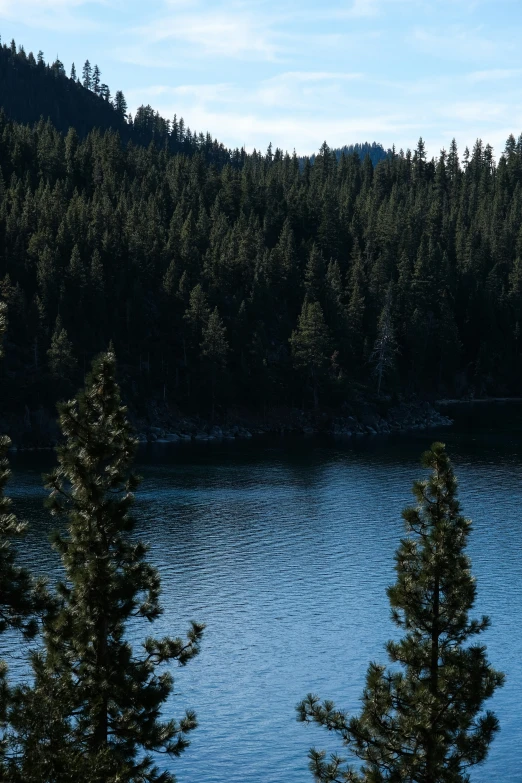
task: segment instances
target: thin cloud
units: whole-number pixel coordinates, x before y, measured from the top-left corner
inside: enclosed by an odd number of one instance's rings
[[[335,97],[337,106],[344,101],[343,90],[346,83],[362,81],[365,75],[358,73],[314,72],[286,72],[246,88],[232,83],[200,84],[179,85],[174,87],[166,85],[153,85],[144,89],[128,91],[127,96],[131,102],[138,101],[146,94],[155,98],[163,99],[169,97],[191,102],[195,105],[214,106],[216,111],[222,105],[250,107],[255,110],[261,107],[283,109],[287,111],[310,110],[311,101],[319,100],[325,102]]]
[[[414,28],[411,39],[415,46],[421,50],[423,54],[428,54],[449,60],[470,60],[483,61],[484,59],[497,58],[512,48],[512,44],[507,40],[500,41],[484,35],[481,27],[473,28],[454,26],[440,32],[436,32],[431,29],[420,27]]]
[[[441,115],[451,117],[469,122],[477,123],[487,121],[493,121],[501,117],[508,118],[510,111],[510,106],[506,104],[487,101],[462,101],[446,104],[438,109],[437,113]]]
[[[270,26],[251,14],[217,12],[207,13],[177,14],[161,18],[140,28],[131,31],[142,41],[142,47],[146,48],[161,44],[174,46],[180,42],[192,48],[194,56],[217,56],[228,58],[248,60],[257,59],[272,61],[276,59],[281,50]]]
[[[494,69],[477,71],[467,74],[466,79],[473,84],[489,82],[496,82],[518,78],[522,73],[522,69],[518,68],[519,69]]]
[[[23,20],[23,24],[28,27],[52,30],[57,32],[94,30],[99,28],[99,23],[92,18],[76,12],[84,5],[96,3],[104,6],[104,0],[0,0],[0,18],[6,20],[17,23]]]
[[[366,17],[373,17],[379,14],[379,9],[377,0],[354,0],[353,5],[348,10],[346,15],[356,18]]]

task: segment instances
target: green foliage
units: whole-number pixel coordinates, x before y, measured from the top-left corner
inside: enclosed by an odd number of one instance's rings
[[[378,321],[377,338],[374,346],[374,350],[371,358],[374,365],[374,371],[377,378],[377,394],[380,395],[382,383],[385,376],[389,375],[395,366],[395,356],[397,349],[393,319],[393,300],[392,287],[389,286],[386,296],[385,303]]]
[[[325,371],[328,362],[331,345],[328,329],[325,323],[322,310],[319,302],[311,302],[305,299],[298,321],[298,327],[292,334],[290,341],[293,359],[296,368],[304,372],[306,377],[310,382],[313,390],[315,407],[318,405],[318,392],[320,383],[324,379]]]
[[[228,348],[228,344],[226,338],[226,328],[223,324],[216,306],[209,317],[208,321],[202,332],[201,355],[206,358],[209,363],[217,368],[225,365]]]
[[[229,347],[226,338],[226,329],[219,315],[217,306],[210,315],[206,324],[203,329],[201,347],[201,355],[210,375],[212,391],[212,418],[214,418],[214,413],[218,379],[226,366],[226,358]]]
[[[58,315],[55,327],[51,340],[51,346],[47,352],[49,369],[53,376],[60,379],[71,380],[77,365],[76,359],[73,354],[73,348],[66,331],[63,327],[60,317]]]
[[[472,523],[461,515],[455,475],[443,444],[435,443],[423,456],[422,465],[432,471],[428,479],[414,482],[413,492],[418,505],[403,512],[407,533],[396,553],[396,583],[388,589],[393,621],[405,633],[399,641],[390,641],[386,646],[392,669],[372,662],[369,666],[360,715],[352,718],[328,701],[322,702],[311,694],[298,706],[298,720],[317,723],[338,734],[349,751],[364,763],[359,774],[348,765],[336,754],[327,760],[325,752],[310,751],[310,767],[317,781],[324,783],[402,783],[407,780],[422,783],[467,783],[469,768],[484,761],[499,724],[493,713],[482,711],[483,705],[503,683],[503,675],[493,669],[487,661],[485,647],[473,640],[489,627],[489,618],[468,619],[476,597],[476,586],[465,550]]]
[[[522,376],[520,335],[522,232],[522,144],[511,139],[495,165],[490,147],[478,143],[461,168],[456,142],[429,161],[422,139],[413,153],[367,147],[337,153],[324,144],[312,164],[271,148],[265,154],[226,149],[207,135],[193,133],[179,117],[168,121],[146,105],[129,118],[124,97],[118,92],[113,106],[100,82],[98,94],[63,76],[42,60],[30,62],[8,46],[0,46],[0,93],[9,117],[0,112],[0,280],[8,275],[17,300],[5,363],[15,386],[31,399],[43,399],[49,392],[40,371],[58,313],[79,363],[87,362],[113,338],[125,369],[125,398],[140,407],[150,398],[163,397],[179,408],[201,409],[209,403],[201,351],[203,329],[216,306],[227,329],[226,379],[220,390],[223,405],[292,406],[298,398],[295,355],[287,348],[299,321],[304,298],[319,304],[331,341],[328,353],[336,353],[336,384],[322,384],[321,402],[332,406],[351,395],[354,386],[375,388],[374,368],[378,365],[381,390],[430,394],[518,394]],[[394,291],[391,319],[396,350],[382,351],[382,317],[390,284]],[[374,167],[366,152],[382,158]],[[20,126],[13,118],[37,123]],[[50,115],[56,122],[37,120]]]
[[[88,783],[149,783],[173,783],[173,775],[158,770],[153,762],[156,752],[176,757],[188,746],[187,736],[196,726],[195,714],[189,710],[181,720],[161,721],[160,709],[173,691],[173,679],[166,666],[176,661],[183,666],[198,653],[204,626],[193,622],[185,639],[146,637],[140,653],[133,650],[126,637],[128,622],[142,619],[151,623],[163,613],[159,602],[160,582],[156,569],[146,560],[147,546],[134,538],[134,521],[130,513],[138,480],[131,470],[136,445],[116,383],[114,354],[110,351],[96,359],[85,388],[75,399],[59,406],[59,421],[66,442],[58,448],[58,467],[47,478],[52,514],[67,522],[67,534],[55,536],[55,545],[62,559],[65,577],[58,590],[60,602],[57,611],[46,619],[43,650],[33,654],[34,685],[18,688],[17,703],[12,715],[15,775],[26,782],[84,780]]]

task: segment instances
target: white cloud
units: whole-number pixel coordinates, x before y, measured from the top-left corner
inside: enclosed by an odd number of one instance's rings
[[[357,18],[368,17],[374,17],[379,13],[378,2],[377,0],[354,0],[353,5],[347,10],[347,15]]]
[[[97,29],[99,25],[93,19],[77,13],[78,9],[90,3],[105,4],[103,0],[0,0],[0,18],[11,22],[22,23],[28,27],[54,30],[62,32],[67,31],[76,31],[92,29]]]
[[[133,31],[142,42],[142,48],[152,47],[162,43],[170,43],[173,49],[178,41],[195,49],[194,56],[217,56],[248,60],[275,60],[282,49],[276,42],[273,31],[268,23],[249,13],[232,12],[230,8],[228,12],[223,10],[188,14],[182,13],[161,18]]]
[[[512,49],[512,44],[506,39],[500,41],[484,35],[481,27],[450,26],[445,30],[438,32],[420,27],[414,29],[412,35],[412,42],[422,53],[440,57],[446,60],[475,60],[481,62],[488,59],[499,57]]]
[[[288,111],[309,110],[317,101],[330,102],[335,98],[337,106],[344,101],[343,88],[347,83],[360,81],[365,77],[359,73],[293,71],[283,73],[246,88],[231,83],[195,84],[175,86],[156,85],[145,88],[147,94],[161,100],[174,99],[190,102],[194,105],[240,106],[245,107],[249,106],[253,112],[261,108],[282,109]],[[141,89],[128,91],[127,97],[131,102],[142,99],[145,91]]]
[[[475,123],[482,123],[490,121],[494,121],[503,116],[507,119],[510,113],[510,106],[505,104],[492,102],[483,100],[478,101],[462,101],[445,104],[437,109],[437,114],[444,116]]]
[[[12,15],[17,9],[20,16],[21,14],[21,9],[28,10],[65,10],[74,8],[79,6],[85,4],[86,0],[0,0],[0,14],[5,15]]]
[[[473,84],[508,80],[518,78],[522,73],[522,69],[500,69],[495,69],[485,70],[479,71],[475,71],[466,75],[466,79]]]

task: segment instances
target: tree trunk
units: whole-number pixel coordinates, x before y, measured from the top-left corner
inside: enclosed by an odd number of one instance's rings
[[[101,677],[104,684],[104,691],[96,714],[93,738],[94,747],[96,751],[100,751],[104,749],[107,744],[108,738],[108,700],[106,692],[107,670],[107,648],[108,624],[106,615],[102,615],[99,621],[96,645],[96,662],[98,673]]]
[[[216,373],[215,368],[212,375],[212,391],[211,414],[211,421],[214,425],[215,409],[216,384]]]

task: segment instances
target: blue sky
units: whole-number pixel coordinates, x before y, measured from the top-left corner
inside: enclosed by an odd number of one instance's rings
[[[73,60],[79,70],[86,59],[98,64],[112,91],[123,89],[132,112],[140,103],[149,103],[165,116],[182,115],[192,130],[209,132],[227,145],[266,150],[268,143],[303,154],[315,151],[325,139],[332,146],[373,140],[400,148],[414,147],[420,135],[425,138],[429,154],[435,155],[456,136],[461,151],[478,137],[492,144],[498,157],[510,132],[518,135],[522,130],[522,0],[278,0],[219,1],[191,0],[0,0],[0,32],[4,42],[14,37],[27,51],[43,49],[47,61],[59,56],[68,71]]]

